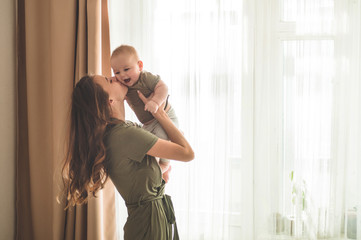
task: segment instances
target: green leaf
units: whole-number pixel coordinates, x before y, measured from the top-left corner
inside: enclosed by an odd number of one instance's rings
[[[296,195],[297,191],[297,190],[295,186],[293,186],[292,193],[295,193]]]

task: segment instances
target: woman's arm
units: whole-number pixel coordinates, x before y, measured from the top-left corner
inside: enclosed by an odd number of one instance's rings
[[[170,141],[159,139],[157,141],[153,146],[147,153],[149,155],[167,159],[177,160],[186,162],[194,159],[194,153],[192,148],[188,142],[183,135],[173,123],[168,116],[162,107],[160,107],[157,112],[152,115],[158,120],[169,137]],[[145,104],[148,100],[142,93],[138,92],[139,96]]]

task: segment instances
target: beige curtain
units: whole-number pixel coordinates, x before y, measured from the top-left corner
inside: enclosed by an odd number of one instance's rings
[[[107,0],[80,0],[76,1],[66,0],[17,0],[17,86],[18,90],[17,103],[18,109],[16,183],[16,239],[34,239],[38,240],[59,239],[116,239],[115,221],[114,188],[109,180],[107,186],[99,193],[97,198],[90,199],[88,204],[64,211],[64,206],[57,203],[56,198],[60,189],[60,166],[65,154],[65,142],[68,125],[70,98],[73,87],[80,77],[87,73],[110,75],[110,69],[109,26],[107,12]]]

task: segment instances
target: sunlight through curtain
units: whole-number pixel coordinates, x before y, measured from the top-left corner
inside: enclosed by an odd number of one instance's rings
[[[321,1],[305,0],[281,0],[279,6],[280,12],[277,16],[277,9],[273,9],[275,24],[274,32],[267,33],[275,39],[278,50],[269,54],[279,59],[278,68],[279,74],[272,75],[277,86],[269,88],[279,93],[279,106],[270,106],[271,110],[277,109],[278,115],[271,114],[275,122],[279,122],[275,136],[279,135],[278,159],[282,159],[282,164],[276,159],[269,160],[275,167],[269,167],[269,171],[282,173],[271,187],[281,190],[269,194],[267,199],[271,202],[268,213],[260,217],[265,223],[268,215],[268,230],[261,231],[273,233],[260,239],[281,239],[274,236],[287,236],[308,239],[360,239],[361,224],[356,216],[360,216],[361,196],[357,188],[361,180],[355,173],[361,170],[361,123],[360,118],[361,100],[359,67],[360,61],[360,1],[325,0]],[[259,204],[267,204],[267,200],[255,203],[256,209]],[[257,139],[255,145],[257,150]]]
[[[285,212],[301,221],[308,221],[308,228],[315,228],[311,232],[318,232],[323,235],[328,223],[326,219],[330,214],[330,187],[331,141],[332,107],[332,89],[334,50],[333,41],[327,40],[302,40],[298,41],[287,41],[283,43],[284,49],[284,123],[283,127],[284,137],[283,149],[285,176],[291,176],[284,182],[287,187],[284,197],[285,206]],[[295,231],[305,226],[297,226]]]
[[[173,170],[166,191],[173,196],[181,239],[291,239],[295,237],[303,239],[361,239],[361,192],[357,190],[361,182],[361,128],[361,5],[359,0],[266,0],[177,1],[173,0],[129,1],[112,0],[110,6],[111,49],[123,44],[130,44],[137,48],[147,70],[160,75],[169,87],[171,103],[174,107],[180,120],[180,127],[190,141],[196,153],[196,159],[189,164],[173,162]],[[123,200],[118,199],[118,237],[122,240],[122,229],[127,215]],[[127,118],[137,121],[132,112],[128,109]]]
[[[242,193],[239,189],[242,183],[242,149],[241,145],[242,133],[242,79],[252,79],[252,46],[248,15],[249,11],[242,1],[234,0],[218,1],[192,0],[184,1],[155,0],[127,2],[110,1],[111,44],[113,49],[121,44],[130,44],[137,48],[147,70],[160,75],[169,87],[170,102],[175,109],[180,121],[180,127],[193,146],[196,156],[195,160],[188,164],[172,162],[171,180],[167,185],[166,191],[173,197],[177,219],[178,228],[182,239],[236,239],[242,234]],[[121,225],[124,224],[126,212],[121,206],[119,212]],[[133,114],[128,111],[127,118]]]

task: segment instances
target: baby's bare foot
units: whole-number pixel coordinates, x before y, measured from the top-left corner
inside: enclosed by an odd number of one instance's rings
[[[169,166],[167,170],[167,171],[164,172],[162,176],[162,177],[166,183],[169,181],[169,174],[171,170],[171,165],[167,165]]]

